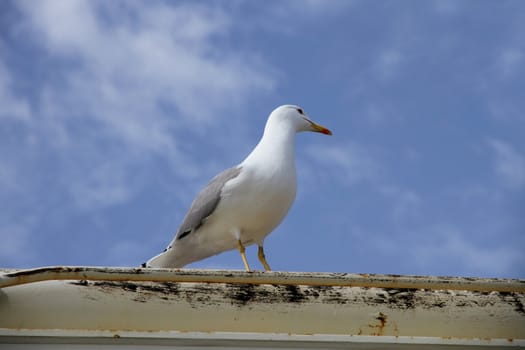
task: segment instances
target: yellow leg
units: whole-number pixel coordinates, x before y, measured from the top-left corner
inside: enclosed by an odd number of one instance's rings
[[[271,271],[271,269],[269,265],[266,260],[264,252],[263,246],[259,246],[258,249],[258,257],[260,261],[264,267],[266,271]]]
[[[238,249],[241,255],[246,271],[250,272],[251,271],[249,266],[247,260],[245,253],[245,248],[240,240],[238,240]]]

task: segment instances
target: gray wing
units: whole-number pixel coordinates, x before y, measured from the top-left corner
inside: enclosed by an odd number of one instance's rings
[[[238,176],[241,171],[241,167],[232,167],[220,173],[211,180],[203,190],[196,196],[177,233],[175,240],[181,239],[199,228],[207,217],[211,215],[220,201],[222,188],[226,182]]]

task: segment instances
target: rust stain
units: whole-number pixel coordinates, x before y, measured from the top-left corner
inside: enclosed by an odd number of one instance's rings
[[[380,327],[381,333],[384,328],[387,322],[387,315],[384,314],[380,312],[379,314],[380,315],[376,317],[380,322]]]
[[[384,332],[385,327],[387,323],[387,315],[381,312],[374,318],[379,321],[379,324],[369,324],[369,327],[373,329],[377,330],[377,332],[372,332],[371,335],[382,336]]]

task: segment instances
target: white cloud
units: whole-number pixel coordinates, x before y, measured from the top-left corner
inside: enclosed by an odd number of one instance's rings
[[[391,205],[391,209],[387,213],[391,218],[397,222],[402,222],[407,219],[415,217],[420,213],[421,207],[423,202],[419,194],[412,190],[393,185],[382,185],[377,187],[378,191],[384,195],[385,197],[389,199],[389,205]]]
[[[18,267],[30,264],[35,258],[34,246],[31,242],[29,224],[20,222],[17,223],[11,222],[3,216],[0,219],[0,265],[3,267]]]
[[[72,197],[77,206],[84,209],[94,209],[121,203],[129,199],[135,192],[132,185],[132,180],[127,178],[125,173],[126,169],[126,165],[111,161],[98,161],[96,167],[85,174],[79,174],[78,178],[71,182],[70,189]]]
[[[36,135],[36,146],[55,152],[60,166],[59,177],[79,206],[85,208],[116,204],[127,200],[141,188],[130,168],[155,156],[170,165],[175,177],[190,177],[198,173],[199,166],[192,158],[182,140],[190,135],[210,135],[219,122],[217,115],[226,110],[234,110],[254,93],[271,91],[275,85],[272,70],[254,54],[227,47],[227,40],[234,29],[228,13],[215,6],[206,7],[190,3],[180,3],[75,0],[69,1],[45,0],[40,2],[22,1],[15,3],[23,15],[18,35],[45,52],[49,71],[54,73],[52,80],[36,82],[39,93],[35,101],[38,115],[31,115],[26,103],[9,95],[7,69],[0,68],[0,101],[13,115],[31,122],[25,123],[26,134]],[[213,137],[207,137],[206,142],[213,143]],[[230,128],[237,124],[230,121]]]
[[[494,154],[494,170],[499,176],[505,186],[512,189],[521,189],[525,187],[525,155],[519,153],[510,143],[497,139],[491,139],[488,143]]]
[[[339,15],[354,5],[357,1],[349,0],[288,0],[275,2],[270,6],[263,2],[226,2],[231,7],[230,11],[238,11],[242,12],[242,16],[238,16],[237,20],[242,23],[242,30],[247,32],[264,30],[265,31],[291,36],[303,35],[303,25],[312,20],[316,21]]]
[[[320,163],[324,170],[323,173],[329,174],[330,178],[335,179],[348,186],[351,186],[364,181],[375,181],[382,172],[382,168],[378,161],[374,158],[370,151],[359,145],[354,143],[348,143],[337,145],[319,145],[308,147],[306,151],[312,162]]]
[[[435,225],[425,230],[422,230],[416,234],[424,237],[416,241],[414,247],[409,253],[414,256],[414,262],[421,268],[429,268],[439,264],[447,265],[454,264],[456,270],[470,271],[481,276],[503,276],[515,270],[514,266],[522,266],[523,262],[523,256],[519,250],[511,246],[499,245],[498,242],[487,243],[486,247],[479,246],[479,239],[473,238],[469,239],[467,234],[458,228],[448,225]]]
[[[12,161],[3,156],[0,156],[0,164],[1,162],[0,171],[0,187],[4,193],[15,191],[20,189],[20,184],[17,175],[16,166],[12,164]]]
[[[102,262],[105,264],[110,264],[113,266],[134,266],[138,267],[141,261],[145,261],[146,257],[144,254],[144,245],[137,242],[127,241],[117,241],[108,249],[106,257],[106,261]]]
[[[26,123],[30,120],[31,112],[29,104],[25,99],[15,96],[12,92],[13,88],[12,83],[13,78],[2,60],[0,58],[0,120],[4,119],[8,119]]]
[[[374,69],[377,75],[380,80],[385,81],[389,80],[393,78],[397,75],[401,68],[402,64],[405,60],[404,54],[398,49],[389,49],[391,50],[386,50],[379,54],[376,61]]]
[[[408,220],[419,218],[422,214],[423,199],[419,193],[412,189],[397,185],[393,176],[382,162],[376,151],[354,142],[344,144],[332,145],[324,145],[320,144],[308,147],[306,152],[310,160],[305,164],[300,164],[309,169],[305,174],[300,174],[309,185],[303,187],[310,188],[317,188],[311,184],[325,181],[331,184],[335,182],[341,185],[349,187],[354,186],[366,187],[372,197],[378,194],[382,197],[384,204],[388,207],[384,217],[391,223],[404,223]]]
[[[362,120],[366,122],[372,126],[383,126],[387,123],[400,123],[404,121],[405,117],[401,113],[395,112],[396,108],[395,104],[390,101],[380,101],[374,100],[373,102],[367,103],[363,106],[363,110],[360,114]]]
[[[84,108],[88,108],[101,120],[115,125],[109,126],[120,127],[128,123],[136,123],[140,129],[152,121],[142,114],[146,112],[159,114],[159,103],[173,104],[180,112],[178,116],[192,122],[214,123],[213,112],[232,103],[239,103],[239,96],[244,96],[253,89],[267,90],[272,88],[274,83],[265,68],[246,53],[226,50],[215,43],[218,36],[224,35],[230,28],[227,15],[223,11],[188,5],[166,6],[158,3],[142,6],[135,2],[94,2],[75,0],[66,2],[56,1],[27,2],[24,10],[30,20],[29,25],[33,32],[42,34],[43,43],[51,54],[78,59],[79,67],[68,71],[68,88],[73,89],[75,102]],[[111,23],[102,15],[113,15],[119,7],[123,10],[119,15],[111,18]],[[124,119],[121,114],[133,116]]]
[[[518,73],[522,69],[525,57],[523,51],[518,48],[509,48],[498,54],[497,61],[497,66],[501,74],[505,78],[515,78]]]
[[[456,15],[459,11],[460,13],[460,6],[462,2],[455,0],[434,0],[433,2],[433,6],[436,12],[443,15]]]
[[[474,230],[468,231],[453,224],[441,223],[430,223],[425,226],[414,227],[394,228],[386,234],[371,233],[366,231],[356,231],[359,236],[355,239],[366,239],[370,245],[370,249],[385,259],[395,259],[397,268],[404,268],[402,273],[415,274],[431,274],[464,275],[491,277],[509,277],[519,275],[525,262],[524,256],[518,246],[509,245],[505,240],[499,240],[492,238],[492,241],[486,241],[474,236],[482,233]]]
[[[299,12],[302,14],[308,14],[316,16],[328,14],[335,14],[355,4],[355,1],[347,0],[332,0],[328,1],[324,0],[290,0],[292,1],[281,2],[281,6],[286,10],[283,14],[285,14],[289,16],[294,13]]]
[[[516,121],[520,122],[525,121],[525,111],[522,105],[522,101],[517,99],[511,98],[504,96],[496,96],[491,94],[487,96],[488,106],[489,111],[493,117],[501,121]]]

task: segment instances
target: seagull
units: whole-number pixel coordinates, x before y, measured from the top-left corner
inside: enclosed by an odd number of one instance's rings
[[[267,121],[262,138],[253,150],[241,163],[218,174],[197,195],[172,241],[165,250],[142,265],[151,268],[181,268],[188,264],[229,250],[238,249],[246,270],[251,272],[245,253],[245,246],[258,244],[258,258],[266,271],[272,271],[266,260],[263,246],[265,238],[283,221],[295,198],[297,185],[294,155],[295,133],[309,131],[332,135],[330,130],[312,121],[302,108],[294,105],[283,105],[272,111]]]

